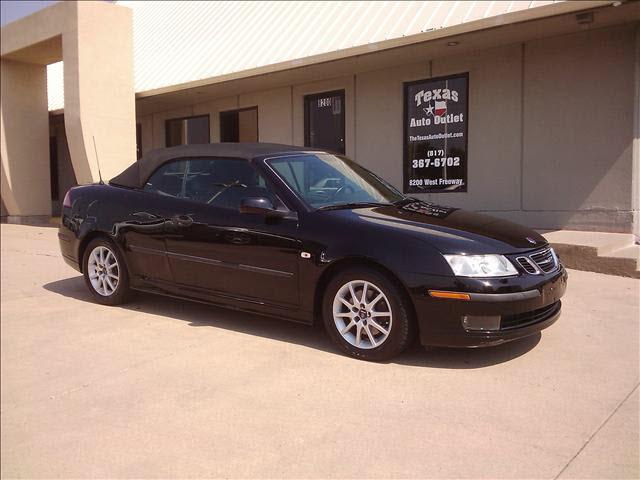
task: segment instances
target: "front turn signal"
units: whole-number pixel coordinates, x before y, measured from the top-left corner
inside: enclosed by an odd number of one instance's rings
[[[445,291],[429,290],[428,292],[431,297],[440,298],[453,299],[470,301],[471,299],[470,295],[466,293]]]

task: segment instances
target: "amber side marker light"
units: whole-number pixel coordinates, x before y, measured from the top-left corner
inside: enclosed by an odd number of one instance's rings
[[[444,291],[429,290],[428,292],[431,297],[439,298],[454,299],[463,300],[467,300],[467,301],[471,299],[469,294],[465,293],[452,292]]]

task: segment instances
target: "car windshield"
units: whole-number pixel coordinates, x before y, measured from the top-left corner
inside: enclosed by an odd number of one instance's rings
[[[317,209],[348,208],[378,204],[390,204],[403,200],[404,196],[385,181],[347,158],[325,153],[312,153],[276,158],[268,160],[269,164],[288,185],[293,190],[311,207]]]

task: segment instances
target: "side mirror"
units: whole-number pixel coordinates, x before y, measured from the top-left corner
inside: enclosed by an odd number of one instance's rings
[[[249,214],[266,215],[270,216],[279,213],[275,209],[273,203],[268,198],[264,197],[248,197],[242,199],[240,203],[239,211],[244,214]]]

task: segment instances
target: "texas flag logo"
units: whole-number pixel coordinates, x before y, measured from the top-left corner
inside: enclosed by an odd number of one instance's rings
[[[435,100],[428,103],[426,108],[423,108],[426,115],[437,116],[442,117],[446,115],[447,111],[447,101],[442,101]]]
[[[438,101],[436,100],[435,102],[434,115],[439,116],[445,116],[447,112],[447,102],[445,101]]]

